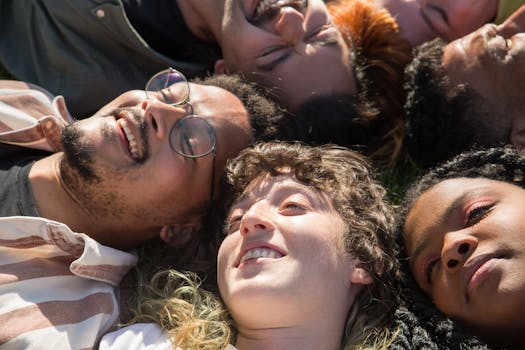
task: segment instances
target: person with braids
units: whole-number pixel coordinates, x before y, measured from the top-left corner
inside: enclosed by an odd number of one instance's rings
[[[164,330],[153,324],[137,323],[104,336],[99,349],[144,349],[150,346],[189,349],[345,349],[386,348],[394,336],[390,326],[397,295],[394,285],[398,264],[394,257],[393,212],[385,200],[385,190],[373,177],[365,159],[359,154],[342,147],[330,145],[313,147],[298,143],[269,142],[261,143],[243,151],[238,157],[227,165],[227,176],[235,198],[224,227],[225,235],[219,250],[217,277],[221,299],[224,305],[209,293],[200,291],[194,280],[169,270],[160,273],[151,281],[149,291],[141,299],[134,322],[157,322]]]
[[[523,335],[525,328],[525,247],[524,243],[525,219],[525,152],[509,147],[471,151],[463,153],[430,171],[409,188],[399,215],[399,239],[404,241],[402,259],[404,268],[427,297],[426,302],[415,292],[410,295],[411,300],[407,304],[412,311],[428,318],[420,323],[432,324],[433,330],[426,330],[440,340],[439,349],[442,344],[457,348],[470,348],[483,345],[476,338],[467,336],[467,332],[480,338],[492,348],[521,349],[525,346]],[[430,309],[430,300],[450,320]],[[419,340],[424,332],[419,331]]]
[[[525,147],[525,71],[522,67],[525,63],[525,5],[500,26],[488,24],[468,35],[448,44],[438,38],[419,47],[412,62],[406,69],[406,88],[408,93],[405,108],[407,116],[406,144],[409,154],[423,167],[430,167],[474,146],[491,147],[506,144],[512,144],[517,147]]]

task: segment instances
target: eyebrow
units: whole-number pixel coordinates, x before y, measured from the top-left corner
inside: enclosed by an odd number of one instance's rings
[[[257,69],[263,72],[271,72],[279,65],[283,62],[289,59],[292,55],[293,49],[291,51],[286,53],[269,63],[262,65],[258,66]],[[335,46],[339,43],[335,35],[331,35],[330,37],[324,38],[319,39],[312,42],[308,42],[315,47],[328,46]]]
[[[263,196],[255,199],[254,202],[256,202],[269,197],[269,194],[273,192],[280,191],[280,192],[285,191],[289,192],[289,194],[304,194],[317,202],[322,202],[322,193],[305,185],[298,183],[290,183],[292,184],[275,185],[271,190],[266,192]],[[237,200],[236,199],[230,209],[230,214],[233,207],[242,207],[244,203],[249,202],[254,198],[249,195],[254,191],[244,192]],[[330,200],[330,197],[326,197]]]
[[[258,70],[265,72],[270,72],[274,70],[278,65],[285,61],[291,56],[291,52],[287,52],[286,54],[280,56],[276,59],[269,63],[259,66],[258,65]]]

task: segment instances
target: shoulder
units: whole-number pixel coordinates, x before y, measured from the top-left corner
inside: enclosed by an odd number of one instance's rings
[[[99,350],[117,350],[121,349],[130,350],[175,350],[168,338],[168,334],[156,324],[152,323],[138,323],[120,329],[116,331],[106,334],[102,339],[99,346]]]

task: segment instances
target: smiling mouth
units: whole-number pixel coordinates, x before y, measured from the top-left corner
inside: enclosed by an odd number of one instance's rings
[[[284,255],[281,253],[273,249],[265,247],[261,247],[252,249],[246,251],[239,261],[239,265],[240,265],[247,261],[251,260],[255,260],[260,258],[273,259],[278,259],[283,257]]]
[[[120,136],[122,141],[133,161],[139,163],[143,163],[149,157],[147,137],[148,131],[148,126],[140,110],[125,108],[118,108],[109,115],[115,118],[117,126],[121,131]]]
[[[133,159],[137,161],[139,160],[139,152],[136,140],[130,129],[126,120],[122,118],[121,118],[117,120],[117,124],[121,127],[125,136],[128,146],[128,150],[129,150]]]
[[[253,24],[257,24],[273,18],[279,11],[283,7],[288,6],[300,10],[307,7],[307,0],[261,0],[256,7],[253,12],[250,19]]]

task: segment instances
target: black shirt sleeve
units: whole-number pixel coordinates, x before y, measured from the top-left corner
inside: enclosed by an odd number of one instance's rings
[[[221,57],[221,52],[218,44],[205,42],[194,35],[187,26],[175,0],[123,0],[125,11],[128,18],[132,25],[142,37],[150,47],[170,58],[190,62],[204,64],[208,69],[208,73],[212,73],[215,61]]]

